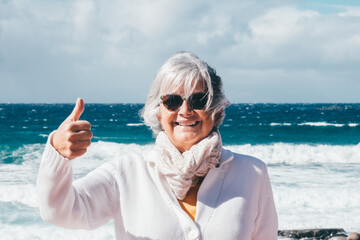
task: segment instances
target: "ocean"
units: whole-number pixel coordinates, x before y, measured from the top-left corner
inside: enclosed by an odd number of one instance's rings
[[[360,104],[232,104],[226,111],[226,117],[220,129],[224,147],[238,153],[247,154],[260,158],[267,164],[273,189],[274,196],[279,218],[279,229],[332,228],[343,228],[348,232],[360,230]],[[43,222],[39,215],[35,184],[41,156],[48,136],[70,113],[75,104],[0,104],[0,239],[114,239],[114,230],[111,222],[93,231],[63,229]],[[74,178],[79,178],[104,162],[115,159],[119,156],[131,152],[142,152],[154,146],[154,140],[150,131],[142,122],[138,113],[143,104],[86,104],[82,117],[91,123],[94,136],[87,153],[74,161]]]

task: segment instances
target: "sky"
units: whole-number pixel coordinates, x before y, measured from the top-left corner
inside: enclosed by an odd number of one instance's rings
[[[176,52],[185,50],[193,52],[214,68],[223,80],[225,92],[231,103],[305,103],[342,102],[347,103],[360,102],[360,0],[311,0],[306,1],[286,0],[226,0],[222,1],[212,0],[105,0],[0,0],[0,103],[74,103],[77,97],[82,97],[86,103],[144,103],[153,79],[161,65]]]

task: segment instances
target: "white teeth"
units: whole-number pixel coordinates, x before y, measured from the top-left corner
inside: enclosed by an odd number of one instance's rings
[[[196,125],[197,122],[187,122],[181,123],[177,122],[175,123],[181,126],[192,126]]]

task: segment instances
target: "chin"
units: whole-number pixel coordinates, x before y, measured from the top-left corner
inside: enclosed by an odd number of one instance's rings
[[[176,141],[180,143],[180,142],[182,143],[191,144],[195,144],[199,141],[198,138],[199,134],[193,133],[186,133],[182,134],[179,134],[179,137],[176,138]]]
[[[183,150],[188,150],[194,145],[201,141],[201,139],[197,139],[191,138],[190,139],[186,138],[181,138],[183,139],[177,139],[176,142],[178,143],[177,148],[180,150],[185,151]]]

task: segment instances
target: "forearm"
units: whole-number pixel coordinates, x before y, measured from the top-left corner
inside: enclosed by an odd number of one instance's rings
[[[86,176],[73,182],[72,161],[60,155],[51,145],[51,134],[43,155],[37,181],[37,187],[41,217],[46,221],[63,227],[70,228],[93,229],[107,222],[113,217],[114,207],[118,202],[118,194],[117,185],[112,174],[115,166],[111,163],[106,163],[91,172]]]
[[[51,223],[65,227],[86,227],[77,225],[85,225],[78,223],[79,219],[73,217],[75,208],[75,190],[73,189],[72,182],[73,175],[72,170],[72,164],[71,160],[65,158],[56,151],[50,143],[51,139],[51,135],[44,151],[42,158],[37,181],[37,188],[39,200],[39,205],[41,217],[46,221]],[[74,223],[75,218],[77,223]]]

